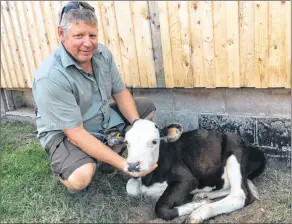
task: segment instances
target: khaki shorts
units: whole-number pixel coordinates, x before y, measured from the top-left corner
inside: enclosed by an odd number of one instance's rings
[[[64,137],[62,142],[56,146],[49,149],[47,149],[51,163],[51,167],[52,171],[64,180],[68,179],[68,178],[76,169],[85,164],[90,163],[97,163],[96,159],[91,157],[79,148],[68,141],[68,137]],[[134,98],[140,118],[146,118],[151,112],[156,110],[156,109],[153,103],[150,99],[142,97]],[[116,103],[110,105],[124,120],[126,124],[130,124],[123,116],[118,109]]]

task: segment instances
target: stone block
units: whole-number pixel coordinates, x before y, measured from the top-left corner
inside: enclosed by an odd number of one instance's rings
[[[173,111],[165,110],[160,110],[155,113],[155,115],[153,121],[157,123],[157,124],[160,128],[164,127],[173,123],[178,123],[182,125],[185,131],[193,130],[198,128],[198,116],[196,113],[188,112]]]
[[[197,113],[223,113],[225,112],[225,108],[224,95],[225,91],[222,89],[213,89],[197,88],[195,89],[175,89],[174,92],[174,100],[175,110],[182,111],[189,111]]]
[[[206,114],[200,114],[198,119],[199,121],[199,128],[204,129],[217,129],[218,131],[225,132],[230,132],[238,134],[246,141],[249,143],[254,144],[256,143],[255,139],[255,135],[256,119],[254,118],[241,116],[237,116]]]
[[[258,118],[257,121],[257,137],[259,146],[267,147],[275,149],[282,151],[291,151],[291,120],[289,119],[266,118],[265,118]]]

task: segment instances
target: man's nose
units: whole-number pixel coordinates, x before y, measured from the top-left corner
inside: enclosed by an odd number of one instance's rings
[[[89,36],[85,36],[83,41],[83,45],[87,47],[91,47],[93,45],[91,40]]]

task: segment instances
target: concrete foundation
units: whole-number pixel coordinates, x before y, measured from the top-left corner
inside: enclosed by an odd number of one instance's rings
[[[200,128],[215,128],[221,131],[228,131],[236,133],[240,135],[249,143],[258,146],[265,152],[268,157],[280,159],[290,164],[291,150],[291,94],[290,89],[265,89],[243,88],[238,89],[220,88],[213,89],[199,88],[188,89],[180,88],[170,89],[160,88],[155,89],[130,89],[134,97],[142,96],[151,98],[156,106],[157,110],[154,120],[159,126],[163,127],[176,121],[184,126],[184,131]],[[31,89],[24,90],[22,94],[12,92],[12,96],[17,96],[16,108],[18,108],[20,102],[29,109],[24,109],[12,111],[6,111],[6,117],[12,119],[25,120],[33,124],[35,119],[34,110],[34,104]],[[19,96],[23,96],[21,100]]]

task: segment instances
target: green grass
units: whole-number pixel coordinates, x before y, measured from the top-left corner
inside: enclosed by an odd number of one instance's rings
[[[1,184],[1,204],[0,211],[2,223],[28,223],[35,222],[39,223],[72,222],[94,223],[117,222],[127,222],[140,220],[143,209],[151,200],[146,198],[141,197],[137,199],[127,197],[125,190],[125,185],[128,177],[119,172],[108,175],[97,172],[92,183],[86,192],[76,195],[70,195],[56,177],[51,172],[47,155],[39,143],[35,136],[35,129],[32,125],[9,121],[1,124]],[[142,212],[136,212],[140,209]]]
[[[18,122],[7,121],[1,124],[0,148],[0,153],[1,165],[0,169],[1,179],[0,185],[1,189],[1,203],[0,207],[1,223],[54,223],[58,222],[67,223],[106,223],[113,222],[117,223],[142,222],[148,221],[155,219],[154,208],[155,200],[143,196],[136,198],[128,197],[125,190],[126,183],[129,177],[120,172],[116,172],[112,174],[103,174],[97,171],[91,184],[87,190],[83,193],[78,195],[70,195],[56,177],[51,173],[47,154],[36,139],[35,128],[31,125]],[[291,193],[290,189],[291,183],[291,173],[280,170],[274,170],[268,167],[264,174],[257,178],[255,182],[259,189],[262,200],[230,215],[222,215],[210,220],[210,223],[216,222],[244,223],[258,222],[265,223],[287,223],[291,222]]]

